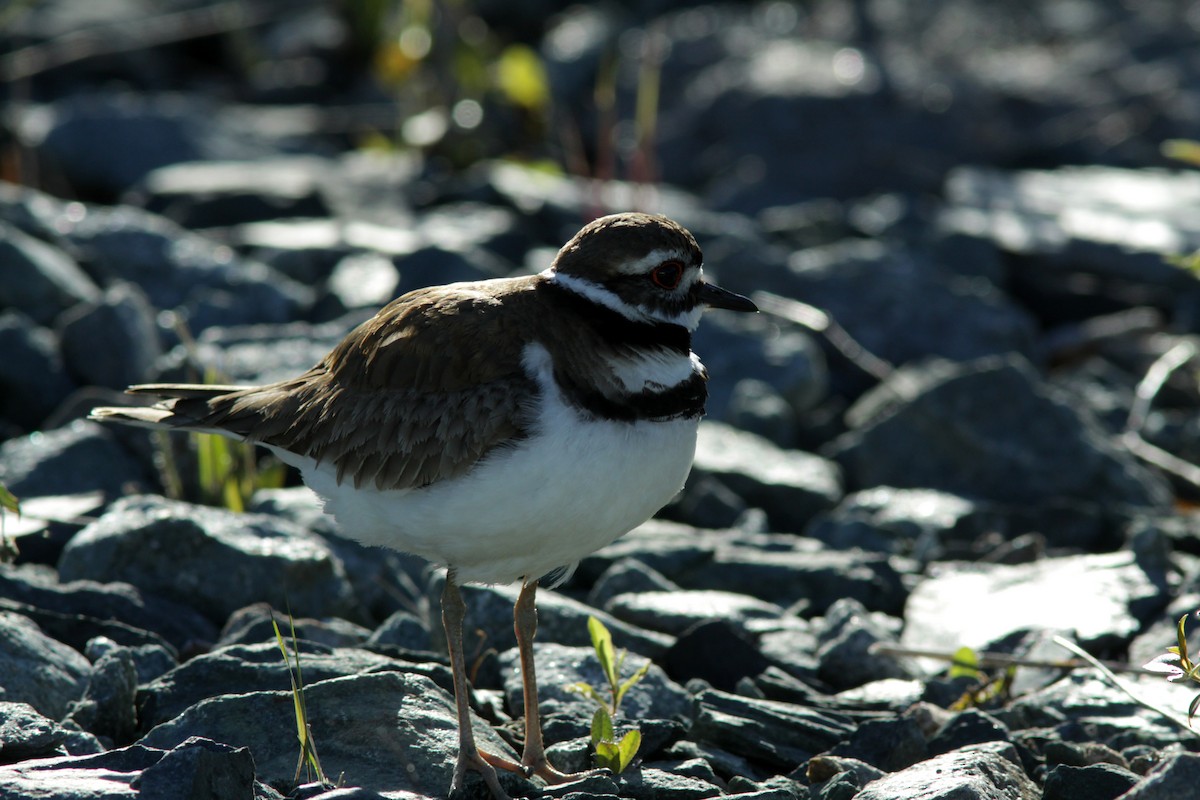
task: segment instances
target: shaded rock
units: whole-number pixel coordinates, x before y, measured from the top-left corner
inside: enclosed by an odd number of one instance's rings
[[[1184,796],[1194,789],[1200,779],[1200,755],[1193,753],[1174,753],[1165,759],[1147,774],[1144,780],[1123,796],[1124,800],[1172,800]]]
[[[605,609],[617,618],[646,629],[659,631],[677,636],[697,624],[716,619],[737,627],[750,618],[770,618],[782,616],[784,608],[748,596],[729,592],[678,589],[673,591],[639,592],[617,595],[606,604]]]
[[[1074,767],[1067,765],[1058,765],[1049,770],[1046,776],[1042,800],[1071,800],[1084,797],[1096,800],[1112,800],[1123,795],[1135,786],[1139,780],[1139,776],[1123,768],[1106,764],[1082,767]]]
[[[962,362],[1010,352],[1032,356],[1036,330],[1034,319],[989,282],[959,275],[927,254],[880,240],[849,239],[829,245],[796,251],[789,256],[785,267],[762,277],[756,289],[800,299],[827,312],[867,351],[895,366],[934,357]],[[834,373],[842,389],[863,387],[863,376],[849,372],[843,357],[835,354],[833,363],[843,374]],[[749,288],[734,282],[734,291]]]
[[[38,154],[76,186],[118,196],[157,168],[184,162],[232,159],[252,160],[276,154],[277,148],[261,132],[231,126],[230,114],[191,94],[142,95],[129,92],[105,91],[70,95],[41,110],[49,118],[41,137],[26,142],[37,147]],[[114,139],[124,143],[120,153],[109,152],[103,144]]]
[[[133,656],[129,649],[117,648],[99,658],[93,665],[84,694],[70,711],[68,719],[83,729],[107,740],[120,744],[128,743],[133,739],[137,724],[135,701],[138,688],[138,675]]]
[[[102,287],[119,280],[138,285],[155,309],[185,312],[187,328],[194,335],[213,325],[277,323],[293,320],[314,298],[311,290],[262,265],[239,258],[226,246],[185,230],[166,219],[125,206],[112,208],[87,207],[82,215],[62,228],[62,239],[67,250]]]
[[[114,436],[97,423],[77,420],[53,431],[38,432],[0,444],[0,481],[17,497],[76,494],[101,491],[112,497],[121,496],[130,490],[139,491],[147,481],[145,471],[118,443]]]
[[[290,642],[294,633],[297,638],[333,647],[353,647],[364,644],[370,633],[367,628],[336,617],[324,619],[296,618],[275,610],[266,604],[256,604],[234,612],[225,623],[216,646],[276,642],[276,626],[286,642]]]
[[[1015,749],[1011,743],[989,743],[965,747],[921,762],[883,777],[869,784],[855,797],[859,800],[884,800],[917,794],[931,798],[969,798],[973,800],[1038,800],[1042,793],[1023,770]]]
[[[726,486],[750,505],[763,508],[775,530],[798,531],[802,529],[816,513],[829,509],[840,499],[842,493],[838,471],[830,462],[802,451],[783,451],[761,438],[716,422],[703,422],[700,429],[695,462],[688,480],[690,486],[705,478],[714,478]],[[683,504],[687,503],[687,490],[685,486]]]
[[[619,796],[645,800],[690,800],[696,798],[714,797],[723,794],[714,777],[710,780],[644,765],[639,770],[628,770],[619,776]],[[707,774],[712,775],[710,768]]]
[[[0,605],[35,620],[46,630],[53,631],[56,638],[82,652],[93,637],[105,636],[120,644],[129,646],[170,644],[176,650],[183,649],[188,643],[215,639],[217,631],[213,624],[188,606],[145,595],[135,587],[122,583],[98,583],[86,580],[60,583],[52,571],[30,567],[12,567],[0,564]]]
[[[591,647],[591,640],[587,625],[588,616],[596,616],[611,632],[615,647],[652,658],[663,652],[673,640],[664,634],[641,629],[551,590],[542,589],[537,593],[538,623],[535,652],[540,645],[553,643],[577,647]],[[515,586],[462,586],[462,593],[468,608],[464,630],[480,629],[486,633],[487,646],[502,652],[517,646],[513,626],[513,608],[519,591]],[[444,579],[439,576],[430,586],[431,604],[440,595]],[[436,640],[442,641],[441,625],[432,632]]]
[[[941,213],[940,224],[959,233],[988,240],[1016,258],[1010,259],[1014,289],[1032,310],[1048,324],[1096,316],[1131,304],[1182,310],[1194,326],[1197,294],[1194,277],[1168,263],[1167,256],[1200,248],[1200,228],[1183,210],[1200,194],[1200,181],[1193,173],[1145,169],[1133,170],[1092,165],[1006,172],[984,167],[960,167],[949,174],[944,188],[951,202]],[[1090,280],[1094,288],[1084,294],[1075,289],[1081,280]]]
[[[743,678],[754,678],[768,668],[770,661],[733,626],[721,619],[701,623],[682,633],[661,659],[668,675],[681,683],[697,678],[702,679],[717,689],[732,693]]]
[[[1163,748],[1175,743],[1190,741],[1190,732],[1159,714],[1150,711],[1110,684],[1096,670],[1084,669],[1073,672],[1051,685],[1018,698],[1006,707],[991,713],[1013,731],[1031,728],[1051,729],[1060,739],[1068,741],[1083,739],[1091,746],[1104,744],[1109,752],[1143,744]],[[1184,723],[1185,711],[1174,685],[1147,675],[1124,683],[1143,701],[1167,710],[1178,711],[1173,719],[1175,723]],[[1070,760],[1081,763],[1077,755]]]
[[[589,725],[596,706],[593,700],[566,687],[582,682],[597,688],[602,696],[606,696],[608,683],[592,648],[547,643],[535,647],[535,657],[539,686],[539,704],[545,715],[568,713],[578,714]],[[660,720],[690,721],[692,709],[692,698],[683,687],[673,682],[658,664],[651,663],[646,675],[630,688],[621,703],[620,714],[613,724],[620,725],[630,720],[640,725],[645,721]],[[509,708],[519,714],[522,708],[523,699],[518,651],[514,648],[500,654],[500,664]],[[649,661],[643,657],[631,653],[625,660],[620,677],[625,680]]]
[[[927,743],[917,720],[909,715],[890,719],[871,719],[859,724],[847,738],[829,750],[829,754],[859,760],[888,772],[896,772],[911,767],[929,756]]]
[[[320,188],[333,177],[330,161],[313,157],[284,157],[243,161],[209,161],[171,164],[150,171],[126,197],[127,201],[168,218],[187,228],[208,228],[295,217],[326,217],[330,213]]]
[[[3,691],[3,699],[8,702],[27,703],[44,716],[58,721],[65,716],[71,704],[83,695],[92,667],[79,652],[47,636],[33,623],[21,616],[8,612],[0,612],[0,687]]]
[[[95,300],[100,294],[98,287],[76,263],[63,251],[22,231],[9,223],[0,221],[0,263],[4,264],[5,280],[0,281],[0,309],[13,310],[18,309],[40,326],[49,326],[59,314],[78,303]]]
[[[166,722],[207,698],[239,691],[281,691],[290,688],[287,665],[276,641],[242,645],[229,645],[192,658],[140,688],[138,698],[140,720],[144,729]],[[453,688],[448,668],[437,664],[410,665],[366,650],[328,647],[302,640],[299,644],[302,671],[305,685],[328,679],[373,672],[403,670],[430,676],[446,688]],[[290,638],[284,638],[290,655],[294,657]]]
[[[818,677],[836,690],[848,689],[881,679],[905,679],[917,677],[921,671],[910,659],[874,652],[873,647],[880,643],[897,643],[900,620],[894,620],[882,614],[869,612],[858,600],[844,599],[835,602],[828,610],[821,624],[814,626],[818,644],[816,655],[819,662]]]
[[[695,586],[750,595],[785,607],[803,601],[810,604],[813,612],[822,613],[838,599],[849,597],[859,600],[864,606],[890,614],[898,614],[904,603],[906,592],[896,566],[884,555],[856,551],[836,551],[817,549],[800,544],[788,550],[755,549],[747,536],[745,543],[718,548],[710,562],[692,570],[685,578],[676,578],[682,586]]]
[[[1016,356],[983,359],[960,365],[937,362],[896,372],[876,390],[865,395],[848,414],[854,429],[831,444],[830,453],[846,469],[847,482],[854,486],[919,487],[1013,504],[1035,504],[1057,499],[1072,498],[1112,509],[1128,505],[1161,509],[1170,497],[1165,482],[1108,440],[1091,418],[1079,412],[1070,400],[1043,382],[1026,361]]]
[[[57,321],[63,356],[67,369],[81,385],[99,386],[121,390],[130,385],[145,381],[155,361],[162,353],[155,311],[139,288],[129,283],[115,282],[109,286],[98,300],[73,307]]]
[[[668,591],[678,590],[680,588],[660,573],[634,558],[629,558],[615,562],[594,581],[587,597],[587,603],[598,608],[605,608],[608,601],[622,594],[641,592]]]
[[[413,791],[428,795],[442,795],[450,784],[457,751],[457,729],[452,696],[423,676],[389,672],[332,679],[308,684],[305,690],[307,713],[325,769],[331,774],[345,773],[357,785],[372,791]],[[209,698],[149,732],[141,742],[149,747],[174,747],[195,735],[250,749],[259,779],[274,785],[289,785],[295,770],[298,744],[292,735],[281,736],[279,732],[295,730],[291,691],[255,692]],[[475,719],[476,737],[481,748],[513,759],[517,758],[489,726]],[[513,774],[501,772],[501,784],[518,790],[526,784]],[[468,787],[479,778],[468,776]]]
[[[20,498],[22,515],[18,517],[11,516],[5,520],[5,532],[15,543],[20,551],[14,563],[23,564],[51,565],[56,564],[63,548],[68,540],[105,506],[106,500],[102,492],[88,492],[83,494],[51,495]]]
[[[63,580],[121,581],[191,606],[215,621],[223,621],[237,609],[264,600],[299,614],[356,616],[358,612],[342,566],[322,540],[281,520],[263,515],[236,514],[223,510],[147,496],[126,498],[114,503],[103,516],[79,533],[65,548],[58,567]]]
[[[1030,626],[1075,630],[1080,641],[1104,647],[1127,643],[1145,619],[1164,603],[1164,576],[1148,574],[1129,552],[1049,558],[1025,565],[934,565],[908,598],[902,642],[908,647],[952,651],[962,646],[979,647]]]
[[[66,372],[55,335],[16,309],[6,309],[0,313],[0,351],[6,355],[0,362],[0,423],[14,424],[25,430],[37,429],[49,415],[63,403],[75,388],[74,382]]]
[[[370,635],[365,643],[366,647],[394,646],[406,650],[430,650],[432,646],[432,638],[427,624],[408,612],[396,611],[381,623]]]
[[[61,755],[81,755],[100,752],[104,749],[92,734],[59,724],[39,713],[29,703],[0,701],[0,765],[18,762],[34,758],[43,758]]]
[[[247,751],[203,739],[194,739],[182,743],[174,750],[167,752],[140,744],[99,754],[42,759],[0,767],[0,784],[15,797],[36,797],[54,800],[73,798],[142,798],[162,800],[184,796],[204,796],[219,800],[253,797],[257,800],[280,800],[281,794],[254,781],[254,763]]]
[[[928,742],[929,753],[939,755],[970,745],[988,742],[1012,741],[1007,727],[993,716],[977,709],[968,709],[955,714],[947,721]]]
[[[710,744],[776,771],[792,770],[817,753],[824,752],[849,735],[855,727],[849,719],[838,714],[788,704],[742,697],[706,688],[696,695],[696,718],[688,738],[702,744]]]

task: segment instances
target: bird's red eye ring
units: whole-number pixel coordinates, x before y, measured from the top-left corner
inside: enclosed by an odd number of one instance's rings
[[[650,272],[650,277],[654,284],[661,288],[671,290],[678,287],[684,274],[684,266],[679,260],[669,260],[661,263]]]

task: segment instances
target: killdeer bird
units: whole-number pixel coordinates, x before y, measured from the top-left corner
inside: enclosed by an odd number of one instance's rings
[[[536,628],[535,594],[541,578],[565,579],[578,561],[650,518],[680,490],[690,469],[706,397],[706,371],[689,344],[706,307],[755,312],[752,301],[703,281],[701,251],[691,233],[665,217],[627,212],[594,220],[567,242],[548,269],[537,275],[430,287],[402,295],[348,335],[318,365],[296,378],[256,387],[162,384],[132,386],[129,392],[162,398],[151,407],[93,409],[92,419],[224,435],[262,445],[301,473],[346,534],[365,543],[411,552],[448,568],[441,609],[452,666],[460,741],[451,792],[461,787],[467,770],[479,771],[495,797],[504,798],[495,767],[558,782],[569,779],[546,761],[539,717],[532,643]],[[462,639],[465,605],[458,586],[464,582],[496,583],[522,583],[513,614],[524,688],[525,740],[520,764],[478,749],[471,729]]]

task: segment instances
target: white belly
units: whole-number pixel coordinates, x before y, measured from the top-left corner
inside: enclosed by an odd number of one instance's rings
[[[305,482],[319,495],[346,535],[370,545],[381,545],[422,556],[436,563],[454,567],[461,581],[501,583],[536,577],[575,563],[650,518],[682,488],[694,458],[698,419],[627,423],[583,419],[553,390],[542,393],[542,427],[515,449],[496,452],[464,476],[416,490],[383,490],[336,483],[334,467],[284,453],[278,455],[301,469]]]

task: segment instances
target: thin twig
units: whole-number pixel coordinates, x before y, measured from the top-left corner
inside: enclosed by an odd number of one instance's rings
[[[1089,665],[1093,661],[1032,659],[987,651],[975,653],[975,660],[971,662],[960,661],[955,654],[939,651],[917,649],[882,643],[875,643],[869,651],[873,654],[936,659],[960,666],[989,668],[1015,666],[1065,670],[1082,668]],[[1140,669],[1127,664],[1111,663],[1108,668],[1117,671],[1132,673],[1140,673]]]
[[[1176,726],[1193,734],[1198,733],[1188,725],[1181,721],[1169,712],[1139,697],[1126,687],[1108,667],[1076,644],[1060,636],[1054,636],[1052,641],[1073,653],[1101,672],[1110,683],[1132,699],[1137,704],[1163,717]]]
[[[1137,386],[1135,393],[1135,400],[1131,407],[1126,424],[1126,431],[1139,432],[1143,429],[1153,401],[1171,375],[1196,355],[1196,346],[1186,339],[1172,347],[1156,359]]]
[[[802,326],[822,335],[852,363],[869,375],[882,382],[895,372],[895,366],[875,355],[855,339],[827,312],[805,303],[768,292],[759,291],[752,294],[752,299],[763,312]]]

